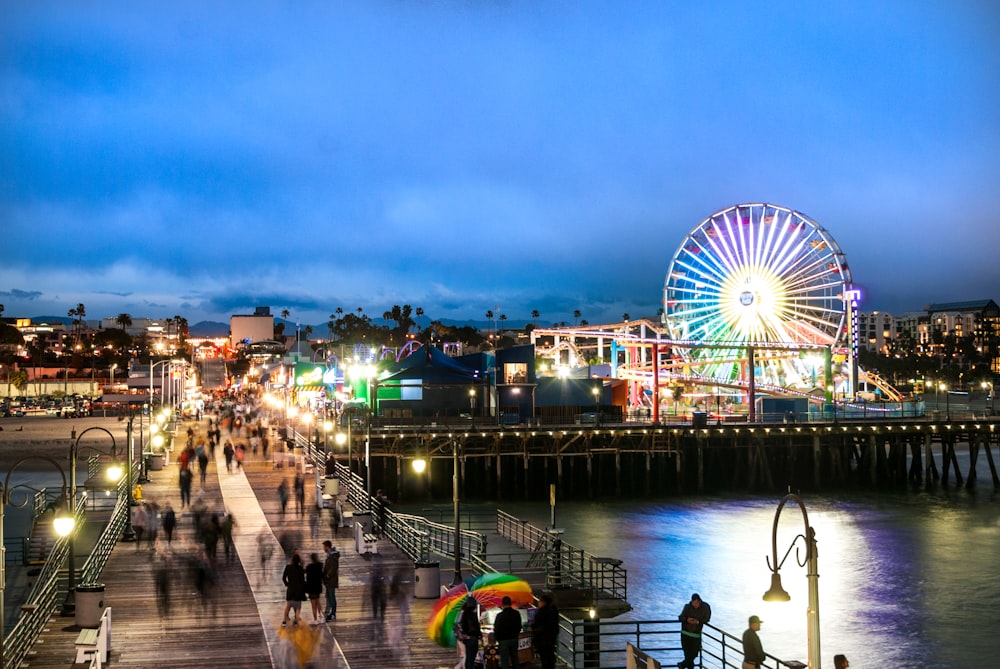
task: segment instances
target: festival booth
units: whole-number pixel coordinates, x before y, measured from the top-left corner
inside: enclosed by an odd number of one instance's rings
[[[483,665],[484,669],[500,669],[498,648],[493,633],[493,625],[496,617],[502,609],[498,606],[480,611],[480,623],[483,634],[482,647],[477,658],[477,663]],[[518,639],[518,660],[520,664],[530,664],[534,658],[531,627],[537,608],[532,607],[516,609],[521,616],[522,630]]]

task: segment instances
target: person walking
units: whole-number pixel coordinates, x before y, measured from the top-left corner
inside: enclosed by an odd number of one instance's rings
[[[464,649],[464,669],[475,669],[477,652],[482,633],[477,608],[477,602],[472,596],[468,596],[464,602],[456,626],[456,639]]]
[[[325,618],[327,622],[336,619],[337,603],[336,594],[336,590],[339,586],[339,565],[340,555],[330,540],[325,540],[323,544],[326,554],[323,570],[323,583],[326,593],[326,603]]]
[[[282,582],[286,587],[286,603],[283,616],[282,626],[287,626],[290,612],[294,612],[294,619],[293,624],[299,624],[301,617],[300,612],[302,603],[306,598],[305,574],[300,556],[297,551],[292,553],[290,561],[285,567],[282,576]]]
[[[166,502],[162,518],[162,525],[168,544],[172,543],[173,533],[177,523],[176,514],[171,505],[170,502]]]
[[[300,517],[304,515],[305,505],[305,480],[303,475],[297,472],[294,479],[294,490],[296,501],[297,512]]]
[[[762,645],[758,635],[758,632],[763,621],[756,615],[751,615],[748,620],[749,625],[747,630],[744,631],[742,639],[744,654],[742,669],[759,669],[766,658]]]
[[[131,508],[131,521],[133,529],[135,533],[136,548],[137,552],[140,549],[147,521],[147,512],[144,504],[139,503]]]
[[[285,516],[287,506],[289,499],[289,488],[287,479],[282,479],[281,483],[279,484],[278,491],[280,506],[280,510],[282,518]]]
[[[512,607],[512,599],[508,596],[504,596],[501,601],[502,609],[497,615],[494,621],[494,636],[497,642],[501,669],[517,669],[519,665],[518,658],[518,639],[522,626],[520,613]]]
[[[370,590],[369,594],[373,615],[373,620],[384,622],[387,600],[384,575],[381,563],[380,561],[376,561],[373,566],[370,581]]]
[[[199,467],[200,483],[203,490],[206,484],[206,480],[209,457],[204,443],[200,442],[196,450],[196,454]]]
[[[555,669],[555,652],[559,630],[559,613],[551,593],[543,593],[539,599],[539,604],[531,627],[532,631],[533,643],[539,655],[542,669]]]
[[[190,506],[191,502],[191,488],[193,476],[191,469],[185,468],[180,470],[179,475],[179,484],[182,510],[186,506]]]
[[[305,589],[309,599],[313,618],[310,622],[310,625],[318,625],[324,622],[324,617],[321,611],[320,598],[322,592],[324,576],[324,564],[320,562],[318,554],[314,552],[310,554],[310,562],[305,569]]]
[[[701,649],[701,635],[703,625],[709,622],[711,615],[711,607],[703,601],[698,593],[694,593],[679,615],[679,619],[681,623],[681,643],[685,658],[677,665],[679,669],[694,669],[696,659]]]
[[[231,441],[228,439],[225,445],[223,451],[225,457],[226,467],[228,473],[232,473],[232,465],[233,459],[235,452]]]

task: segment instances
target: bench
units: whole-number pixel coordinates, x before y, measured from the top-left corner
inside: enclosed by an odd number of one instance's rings
[[[368,533],[363,533],[363,541],[364,553],[378,554],[378,550],[377,543],[378,539],[376,535]]]
[[[85,662],[89,662],[91,667],[98,669],[110,659],[111,635],[111,607],[107,607],[102,614],[99,627],[82,629],[75,641],[75,646],[77,654],[74,664]]]

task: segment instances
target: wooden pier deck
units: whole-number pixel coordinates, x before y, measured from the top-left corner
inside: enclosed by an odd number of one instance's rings
[[[295,470],[273,468],[271,462],[248,455],[244,472],[227,473],[220,446],[202,488],[196,469],[191,498],[201,498],[211,511],[230,511],[235,518],[234,553],[228,561],[220,540],[212,586],[199,591],[197,574],[204,552],[196,542],[191,508],[180,509],[177,462],[149,474],[152,481],[143,486],[143,499],[163,504],[170,502],[179,516],[173,541],[167,544],[162,529],[156,545],[118,542],[100,578],[105,587],[104,605],[113,608],[110,667],[174,668],[195,667],[243,669],[299,667],[359,669],[381,667],[441,668],[455,666],[455,650],[438,647],[424,634],[424,625],[435,600],[413,598],[413,563],[389,541],[381,540],[377,557],[357,554],[349,528],[332,537],[327,511],[316,513],[314,475],[307,474],[304,513],[297,513],[294,495],[283,518],[276,490],[283,478],[293,479]],[[297,546],[307,561],[310,552],[322,553],[321,542],[329,537],[341,553],[337,620],[311,627],[308,601],[302,604],[303,623],[281,627],[285,591],[280,578],[285,563],[280,543]],[[75,640],[79,631],[74,619],[55,614],[22,667],[75,668]],[[372,575],[378,570],[387,577],[399,575],[399,593],[389,593],[385,620],[373,620],[369,594]],[[173,456],[183,444],[188,425],[203,431],[207,425],[188,422],[179,427]],[[157,571],[168,574],[169,597],[157,596]],[[273,554],[262,563],[261,546]]]

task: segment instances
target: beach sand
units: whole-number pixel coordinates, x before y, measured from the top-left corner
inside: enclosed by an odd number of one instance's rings
[[[80,440],[79,460],[84,460],[97,449],[109,453],[114,443],[119,454],[124,456],[127,436],[127,420],[114,417],[84,417],[65,419],[52,416],[33,416],[0,418],[0,477],[4,476],[21,458],[38,455],[48,456],[68,468],[71,447],[75,440],[73,436],[74,432]],[[36,471],[46,467],[41,461],[34,460],[22,464],[18,467]],[[135,423],[135,442],[139,441],[138,424]],[[88,429],[96,427],[104,429]]]

